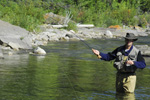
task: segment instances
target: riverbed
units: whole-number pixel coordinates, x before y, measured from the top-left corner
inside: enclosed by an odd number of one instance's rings
[[[113,61],[109,62],[102,61],[95,56],[89,48],[80,41],[71,41],[73,42],[65,41],[61,42],[51,42],[46,46],[41,47],[47,52],[47,56],[36,56],[30,55],[26,53],[18,54],[10,55],[12,56],[4,55],[4,59],[0,59],[0,100],[136,100],[149,100],[150,98],[150,67],[150,58],[145,56],[146,63],[147,65],[145,69],[141,70],[137,70],[137,80],[136,89],[134,94],[116,94],[115,87],[115,78],[116,70],[113,66]],[[124,44],[124,39],[92,39],[84,41],[92,48],[97,49],[104,53],[114,50],[115,48]],[[134,44],[140,44],[144,45],[145,44],[150,45],[149,37],[142,37]]]

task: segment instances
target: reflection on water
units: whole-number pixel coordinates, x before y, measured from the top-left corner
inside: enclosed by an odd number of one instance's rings
[[[46,49],[47,55],[45,56],[34,56],[26,54],[16,55],[9,56],[5,55],[5,59],[0,59],[0,100],[116,100],[114,99],[121,100],[134,100],[134,98],[138,100],[145,100],[150,99],[150,79],[149,81],[150,75],[150,65],[149,58],[146,58],[147,66],[144,70],[137,70],[137,84],[135,94],[116,94],[115,89],[115,78],[116,70],[113,66],[112,62],[107,62],[101,61],[95,57],[95,55],[80,42],[52,42],[47,46],[42,48]],[[117,40],[90,40],[86,41],[90,46],[105,52],[111,51],[119,45],[123,44],[125,41]],[[139,41],[140,45],[143,43]]]
[[[120,94],[122,93],[118,94],[117,92],[116,97],[116,99],[119,100],[135,100],[135,95],[136,94],[132,93]]]

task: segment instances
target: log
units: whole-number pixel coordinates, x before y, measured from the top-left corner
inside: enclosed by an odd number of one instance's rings
[[[77,24],[77,27],[82,28],[87,27],[91,28],[89,27],[94,27],[94,25],[92,24]]]
[[[80,28],[86,28],[84,27],[91,28],[95,26],[92,24],[77,24],[77,27]],[[67,27],[69,25],[52,25],[52,27],[57,28]]]

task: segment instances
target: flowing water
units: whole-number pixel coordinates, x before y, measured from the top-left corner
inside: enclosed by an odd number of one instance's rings
[[[116,94],[115,89],[115,76],[116,70],[113,66],[113,61],[109,62],[99,60],[82,42],[78,41],[72,42],[51,42],[46,46],[42,48],[47,52],[47,56],[36,56],[25,54],[15,54],[11,56],[5,55],[5,59],[0,59],[0,100],[149,100],[150,98],[150,58],[148,57],[145,58],[147,66],[144,70],[137,70],[137,80],[136,89],[134,94]],[[109,39],[109,40],[94,39],[86,41],[90,46],[103,52],[106,53],[113,50],[120,45],[124,44],[124,40]],[[139,39],[135,44],[149,44],[150,42],[149,37]]]

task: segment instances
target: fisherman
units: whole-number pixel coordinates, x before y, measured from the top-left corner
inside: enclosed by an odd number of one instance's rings
[[[127,33],[125,39],[125,45],[121,46],[117,48],[112,52],[110,52],[106,54],[98,51],[99,50],[92,49],[93,53],[96,55],[102,60],[108,61],[113,60],[115,59],[114,63],[114,67],[117,69],[116,78],[116,92],[119,93],[133,93],[135,89],[136,81],[136,76],[135,72],[137,68],[142,69],[146,67],[146,64],[144,58],[142,56],[140,51],[134,46],[133,47],[133,42],[139,39],[132,33]]]

